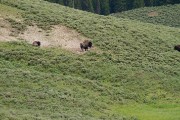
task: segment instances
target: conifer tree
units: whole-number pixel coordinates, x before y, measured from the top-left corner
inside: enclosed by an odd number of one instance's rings
[[[110,7],[109,0],[100,0],[101,14],[106,15],[110,14]]]
[[[90,12],[94,12],[92,1],[93,0],[82,0],[82,9]]]
[[[180,3],[180,0],[171,0],[173,4],[175,4]]]
[[[81,0],[74,0],[74,8],[82,10]]]
[[[126,4],[127,10],[133,9],[134,7],[134,0],[126,0]]]
[[[137,8],[144,7],[144,0],[134,0],[133,8]]]
[[[56,0],[56,3],[58,3],[62,5],[64,5],[64,4],[63,0]]]
[[[145,6],[153,6],[153,0],[144,0],[145,4]]]
[[[156,6],[170,4],[175,4],[180,3],[180,0],[45,0],[48,1],[58,3],[67,6],[72,7],[78,9],[85,10],[91,12],[93,12],[99,14],[107,15],[111,13],[119,12],[136,8],[138,8],[146,6]],[[1,1],[3,0],[0,0]]]
[[[100,0],[93,0],[93,4],[94,10],[95,13],[100,14],[101,13]]]
[[[126,4],[126,0],[111,0],[110,3],[111,8],[111,12],[118,12],[125,11],[127,8]]]

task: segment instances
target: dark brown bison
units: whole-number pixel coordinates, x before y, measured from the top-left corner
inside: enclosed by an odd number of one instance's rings
[[[176,50],[180,52],[180,45],[176,45],[175,47],[174,45],[174,50]]]
[[[34,46],[40,46],[41,44],[41,42],[39,41],[35,41],[31,44]]]
[[[83,43],[80,43],[80,47],[83,52],[83,50],[84,48],[86,52],[88,49],[89,48],[93,47],[92,46],[92,42],[88,40],[84,40],[86,41],[83,41]]]

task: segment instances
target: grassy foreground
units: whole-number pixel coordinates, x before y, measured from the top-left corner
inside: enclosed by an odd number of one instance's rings
[[[178,78],[168,77],[164,78],[164,75],[153,74],[145,71],[133,71],[129,68],[123,69],[118,69],[114,63],[108,63],[108,60],[104,59],[104,55],[99,55],[88,53],[82,57],[73,54],[56,48],[54,49],[44,49],[34,48],[26,43],[9,42],[11,43],[1,43],[0,48],[0,64],[1,70],[0,74],[1,78],[0,91],[0,107],[1,105],[0,115],[1,119],[9,118],[10,119],[108,119],[119,119],[117,120],[126,119],[140,119],[140,120],[153,118],[155,119],[162,120],[180,118],[179,113],[180,109],[178,92],[179,87]],[[103,73],[102,69],[107,69],[111,70],[107,73]],[[160,114],[167,114],[166,118]],[[113,75],[119,76],[114,79]],[[102,63],[106,61],[106,64]]]
[[[165,104],[160,103],[158,104],[153,104],[149,105],[141,104],[122,105],[120,106],[118,105],[113,107],[113,109],[112,109],[114,113],[117,113],[127,115],[127,116],[129,115],[133,116],[132,115],[140,119],[141,120],[179,120],[179,115],[178,115],[180,112],[180,108],[179,110],[180,105],[176,104],[168,103],[170,104],[163,103]]]
[[[180,104],[180,56],[179,52],[173,50],[173,45],[180,43],[180,29],[138,22],[125,19],[119,19],[109,16],[107,17],[85,12],[38,0],[3,0],[3,4],[9,6],[10,8],[20,10],[24,25],[30,25],[35,24],[44,29],[50,29],[52,25],[61,24],[77,30],[86,36],[92,39],[94,44],[101,51],[90,51],[83,55],[79,55],[57,48],[35,48],[23,42],[9,42],[7,43],[1,42],[0,47],[0,108],[0,119],[73,119],[85,119],[97,119],[138,120],[136,119],[145,120],[152,119],[164,120],[179,119]],[[167,116],[160,115],[159,112]]]

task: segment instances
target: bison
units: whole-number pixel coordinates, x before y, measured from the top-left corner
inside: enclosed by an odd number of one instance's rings
[[[31,44],[34,46],[40,46],[41,44],[41,42],[39,41],[35,41]]]
[[[93,47],[92,46],[92,42],[88,40],[84,40],[86,41],[83,41],[83,43],[80,43],[80,47],[83,52],[83,50],[84,48],[86,52],[88,49],[89,48]]]
[[[176,50],[180,52],[180,45],[176,45],[175,47],[174,45],[174,50]]]

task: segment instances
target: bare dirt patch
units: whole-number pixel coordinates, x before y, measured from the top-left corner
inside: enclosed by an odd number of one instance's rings
[[[155,11],[151,11],[153,12],[149,12],[148,15],[150,17],[154,17],[159,15],[159,13]]]
[[[26,30],[22,33],[16,36],[12,36],[13,30],[11,27],[10,23],[2,18],[0,18],[0,41],[11,41],[20,40],[24,40],[31,44],[32,44],[33,41],[40,41],[41,43],[41,47],[61,47],[61,48],[69,50],[76,53],[82,53],[80,49],[80,43],[85,40],[90,40],[89,38],[85,37],[76,31],[71,29],[64,26],[59,25],[53,26],[53,28],[51,30],[47,31],[45,31],[37,27],[36,25],[32,26],[28,26]]]
[[[70,50],[74,52],[80,52],[80,43],[85,40],[87,40],[89,39],[83,36],[79,33],[74,30],[72,30],[64,26],[57,25],[59,26],[54,26],[51,31],[45,31],[41,29],[36,26],[29,26],[26,31],[22,34],[19,35],[19,38],[22,39],[26,40],[27,42],[32,43],[34,41],[41,41],[42,48],[43,47],[61,47],[65,49]]]

